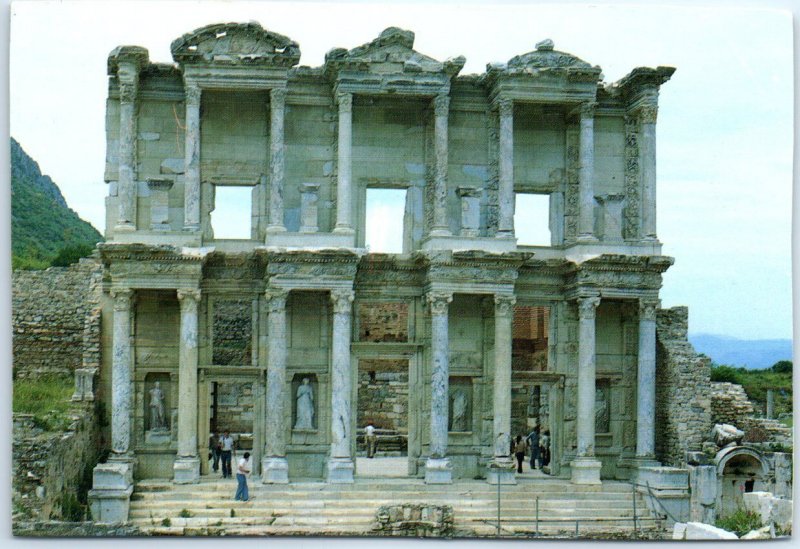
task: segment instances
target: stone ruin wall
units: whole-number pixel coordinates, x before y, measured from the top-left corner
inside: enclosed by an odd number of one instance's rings
[[[662,309],[657,311],[656,421],[656,456],[666,465],[682,467],[685,463],[687,451],[699,451],[704,440],[708,438],[712,426],[710,390],[710,359],[697,353],[688,341],[688,307],[675,307],[670,309]]]
[[[79,263],[66,268],[52,267],[42,271],[31,271],[17,270],[12,273],[12,301],[13,359],[15,376],[21,378],[35,378],[50,375],[71,375],[77,367],[94,368],[100,366],[100,325],[99,290],[102,269],[98,262],[91,259],[82,259]]]
[[[94,406],[90,404],[76,405],[70,412],[70,425],[65,432],[46,433],[36,427],[31,416],[23,414],[15,414],[14,419],[12,447],[12,502],[13,524],[17,527],[27,520],[81,520],[86,492],[91,486],[92,469],[99,459],[100,435],[94,412]]]
[[[755,408],[741,385],[725,382],[711,382],[711,414],[712,424],[730,424],[745,432],[743,443],[777,443],[788,446],[792,446],[792,430],[774,419],[768,419],[755,416]]]

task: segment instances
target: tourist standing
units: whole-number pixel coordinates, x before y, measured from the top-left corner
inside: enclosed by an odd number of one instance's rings
[[[542,462],[540,456],[540,446],[539,427],[537,424],[526,438],[526,441],[531,450],[530,465],[532,470],[536,470],[536,461],[540,460],[540,466],[542,466]]]
[[[525,458],[526,446],[526,442],[522,439],[522,435],[518,435],[515,440],[514,446],[513,450],[518,463],[517,473],[523,473],[522,464]]]
[[[222,436],[219,432],[211,435],[210,442],[210,447],[212,455],[213,462],[212,463],[212,470],[216,473],[219,469],[220,461],[222,453],[221,442]]]
[[[247,481],[251,471],[250,454],[249,452],[245,452],[239,461],[237,467],[237,474],[236,476],[238,484],[236,493],[234,499],[238,501],[249,501],[249,495]]]
[[[230,435],[229,431],[226,430],[223,435],[220,441],[222,465],[222,478],[231,478],[232,474],[231,463],[234,446],[234,440]]]
[[[377,441],[377,437],[375,433],[375,428],[372,422],[369,422],[365,429],[365,438],[367,449],[367,458],[373,458],[376,452]]]
[[[550,444],[549,430],[545,430],[540,438],[541,458],[542,467],[549,465],[550,459],[550,453],[549,442]]]

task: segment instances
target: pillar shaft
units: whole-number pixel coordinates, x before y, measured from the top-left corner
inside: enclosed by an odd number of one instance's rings
[[[349,93],[338,93],[337,97],[338,105],[338,167],[336,224],[334,232],[352,233],[352,223],[351,174],[352,168],[352,110],[353,96]]]
[[[186,110],[185,123],[184,213],[184,230],[195,231],[200,229],[200,113],[201,89],[196,84],[186,83],[185,88],[185,106]]]
[[[514,307],[516,300],[514,296],[506,295],[495,295],[495,326],[494,369],[494,396],[493,400],[494,414],[493,426],[495,443],[494,452],[494,457],[506,457],[510,455],[511,430],[511,392],[512,326]]]
[[[198,308],[200,297],[200,291],[196,289],[180,289],[177,293],[180,304],[179,376],[178,381],[178,457],[197,457],[197,409],[198,325]]]
[[[654,433],[655,415],[656,324],[656,312],[658,303],[654,301],[639,301],[639,335],[637,391],[637,429],[636,452],[637,457],[646,458],[653,458],[655,454],[655,437]]]
[[[449,96],[442,94],[436,96],[434,100],[434,114],[435,122],[434,126],[435,158],[433,220],[432,235],[443,236],[450,235],[447,217],[447,181],[448,159],[448,132]]]
[[[137,190],[136,183],[136,160],[135,155],[137,134],[136,99],[138,88],[138,69],[136,65],[131,63],[120,64],[118,72],[120,84],[119,120],[118,185],[118,209],[117,230],[134,230],[136,223]]]
[[[647,240],[657,240],[656,231],[656,129],[657,105],[647,105],[640,110],[640,153],[642,188],[642,196],[641,200],[642,208],[642,237]]]
[[[117,289],[110,291],[114,301],[113,308],[113,332],[112,383],[112,451],[115,456],[120,457],[127,455],[130,449],[131,386],[131,299],[133,292],[129,289]]]
[[[498,187],[499,213],[497,237],[513,237],[514,195],[513,150],[513,101],[506,99],[501,99],[498,104],[499,112],[499,147],[498,170]]]
[[[286,393],[286,361],[287,357],[286,338],[286,303],[288,292],[281,290],[270,290],[265,294],[268,301],[268,346],[266,396],[266,424],[265,457],[286,457],[285,425]]]
[[[354,297],[352,290],[334,290],[330,293],[333,304],[332,372],[332,398],[331,433],[332,437],[331,450],[331,458],[350,458],[352,437],[351,428],[351,395],[352,389],[350,355],[352,305]]]
[[[596,380],[596,367],[595,354],[596,342],[595,338],[596,334],[595,322],[596,318],[596,308],[600,302],[600,297],[587,297],[578,299],[579,317],[579,356],[577,418],[577,457],[594,457],[595,437],[595,402]]]
[[[286,89],[275,88],[270,91],[270,186],[269,219],[268,231],[275,232],[281,232],[286,230],[284,223],[284,205],[283,200],[285,172],[284,131]]]
[[[579,238],[588,239],[594,238],[594,126],[594,111],[597,103],[588,102],[581,105],[579,143]]]
[[[430,454],[431,458],[444,458],[447,454],[448,439],[449,373],[448,309],[453,297],[451,293],[437,292],[428,294],[427,298],[430,305],[431,315],[431,353],[432,357],[431,374],[431,395]]]

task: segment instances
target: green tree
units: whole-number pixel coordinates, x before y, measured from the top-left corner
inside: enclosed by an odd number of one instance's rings
[[[776,373],[793,373],[793,365],[792,361],[786,360],[782,360],[775,363],[771,368],[772,371]]]
[[[75,244],[71,245],[68,245],[60,249],[51,264],[57,267],[64,267],[78,262],[82,257],[86,257],[92,253],[93,247],[87,244]]]

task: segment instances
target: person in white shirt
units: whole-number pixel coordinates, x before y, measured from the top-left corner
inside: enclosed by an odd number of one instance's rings
[[[234,499],[240,501],[249,501],[249,495],[247,481],[251,471],[250,454],[249,452],[245,452],[243,456],[238,463],[237,472],[236,476],[238,484],[237,490]]]
[[[373,458],[376,452],[377,441],[377,437],[375,433],[375,428],[372,422],[369,422],[365,429],[365,434],[367,449],[367,458]]]
[[[225,431],[222,438],[220,439],[222,466],[222,478],[232,478],[232,473],[231,466],[232,454],[234,447],[234,440],[228,431]]]

